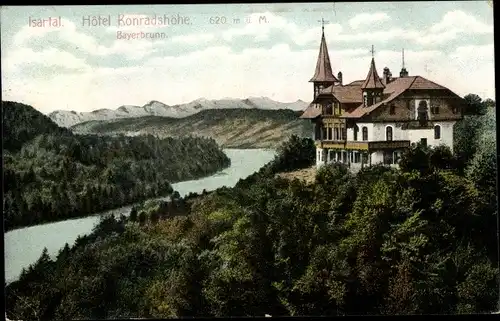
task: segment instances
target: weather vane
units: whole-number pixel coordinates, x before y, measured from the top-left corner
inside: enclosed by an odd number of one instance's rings
[[[373,44],[370,51],[372,55],[372,59],[374,56],[374,51],[375,53],[374,48],[374,47]]]
[[[327,20],[326,22],[323,18],[320,20],[317,21],[322,23],[322,31],[324,31],[324,24],[329,22]]]

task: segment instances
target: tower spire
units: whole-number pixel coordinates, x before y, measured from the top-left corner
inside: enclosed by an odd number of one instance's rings
[[[372,58],[369,71],[365,80],[361,87],[361,89],[381,89],[385,88],[385,86],[378,75],[375,64],[374,58],[372,56]],[[373,46],[372,48],[372,55],[373,53]]]
[[[404,47],[402,50],[402,68],[400,72],[400,77],[406,77],[408,76],[408,72],[405,67],[404,54]]]
[[[316,67],[314,76],[310,80],[309,82],[318,82],[331,83],[338,82],[338,80],[333,74],[329,55],[325,37],[324,32],[324,24],[325,22],[323,18],[320,22],[322,23],[322,34],[320,46]]]
[[[404,54],[404,47],[402,50],[402,69],[405,69]]]
[[[374,52],[374,47],[372,44],[371,49],[372,58],[374,58],[374,54],[375,50]]]

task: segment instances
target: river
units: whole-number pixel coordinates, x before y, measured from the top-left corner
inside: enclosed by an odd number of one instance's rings
[[[4,237],[5,257],[5,270],[6,282],[10,283],[18,278],[23,268],[26,268],[40,257],[44,247],[48,249],[49,254],[53,256],[67,243],[72,245],[78,236],[90,233],[95,225],[99,222],[100,216],[111,214],[119,215],[121,214],[128,215],[132,206],[128,206],[82,218],[34,226],[13,230],[6,233]],[[186,181],[173,184],[173,188],[183,196],[191,192],[201,193],[204,189],[210,191],[223,186],[232,187],[242,178],[248,177],[274,158],[275,152],[271,150],[259,149],[249,149],[245,150],[233,149],[223,150],[231,160],[231,166],[211,176],[196,180]]]

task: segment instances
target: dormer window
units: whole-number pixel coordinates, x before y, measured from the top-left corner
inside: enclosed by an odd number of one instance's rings
[[[368,105],[367,94],[365,91],[363,94],[363,101],[364,107],[367,107]]]
[[[439,107],[438,105],[434,105],[432,106],[431,107],[431,113],[434,114],[439,114]]]
[[[390,105],[390,109],[389,111],[390,115],[395,115],[395,105],[393,104]]]
[[[427,103],[425,100],[421,100],[423,101],[420,101],[417,109],[417,119],[422,127],[426,126],[428,121],[428,108]]]

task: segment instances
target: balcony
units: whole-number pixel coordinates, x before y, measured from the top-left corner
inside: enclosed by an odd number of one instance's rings
[[[315,142],[317,148],[335,149],[358,150],[365,150],[374,151],[381,150],[404,149],[410,147],[410,140],[388,141],[363,141],[331,140],[318,140]]]

